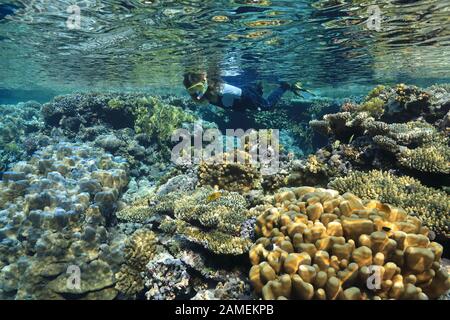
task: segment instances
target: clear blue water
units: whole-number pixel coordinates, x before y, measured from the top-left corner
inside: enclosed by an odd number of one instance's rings
[[[385,0],[376,2],[381,12],[380,31],[372,30],[367,25],[369,1],[329,0],[314,1],[296,0],[287,1],[265,0],[162,1],[158,0],[58,0],[0,0],[0,100],[10,102],[33,98],[43,101],[58,93],[68,93],[77,90],[131,90],[182,93],[181,75],[191,68],[219,68],[225,79],[238,84],[253,79],[263,80],[268,87],[281,80],[300,80],[308,86],[324,96],[337,97],[364,94],[375,84],[404,82],[422,86],[449,81],[450,58],[449,2],[444,0]],[[81,13],[80,29],[75,30],[67,28],[68,6],[78,4]]]

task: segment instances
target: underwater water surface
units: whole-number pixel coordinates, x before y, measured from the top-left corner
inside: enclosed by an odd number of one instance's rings
[[[290,81],[299,80],[325,94],[340,96],[365,93],[369,87],[378,84],[405,82],[425,86],[448,80],[450,31],[448,27],[449,3],[441,0],[409,1],[393,0],[377,1],[381,17],[379,32],[368,26],[370,1],[278,1],[258,0],[172,1],[117,0],[113,1],[54,1],[46,0],[14,1],[1,0],[0,5],[0,89],[38,89],[68,92],[75,90],[118,88],[122,90],[143,89],[150,87],[172,90],[179,89],[181,75],[189,68],[218,66],[223,76],[240,77],[255,77],[273,84],[280,79]],[[73,4],[79,5],[81,17],[80,29],[69,29],[65,23],[70,16],[66,9]]]
[[[450,299],[450,1],[440,0],[191,0],[0,0],[0,300],[288,300],[404,300]]]

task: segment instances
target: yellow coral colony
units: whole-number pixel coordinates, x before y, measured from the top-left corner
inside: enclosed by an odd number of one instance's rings
[[[374,200],[363,201],[351,193],[340,195],[336,190],[306,187],[286,189],[274,196],[272,203],[254,208],[260,214],[257,219],[255,231],[259,238],[250,250],[249,255],[252,265],[250,272],[250,280],[256,293],[261,294],[264,299],[342,299],[349,300],[372,299],[436,299],[450,289],[450,279],[446,269],[440,265],[443,247],[435,242],[430,242],[428,235],[429,230],[423,226],[418,218],[407,215],[404,210]]]

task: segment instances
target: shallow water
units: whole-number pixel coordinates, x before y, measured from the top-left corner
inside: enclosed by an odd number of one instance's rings
[[[355,0],[287,1],[267,0],[171,1],[155,0],[0,0],[0,300],[102,299],[198,300],[271,299],[449,299],[450,214],[450,26],[448,1],[381,0],[376,2]],[[182,83],[186,71],[205,71],[241,88],[225,87],[234,94],[230,109],[191,100]],[[191,95],[203,95],[217,104],[210,81],[191,84]],[[298,94],[291,83],[300,80],[308,93]],[[265,100],[260,97],[262,88],[266,96],[276,87],[275,95]],[[229,102],[229,96],[218,94],[220,105]],[[242,87],[259,81],[263,87]],[[243,139],[236,137],[251,128]],[[382,284],[378,289],[371,280]]]
[[[323,95],[334,96],[346,96],[365,93],[373,84],[405,82],[425,86],[438,82],[448,82],[450,66],[449,2],[441,0],[411,1],[377,1],[381,13],[380,32],[367,25],[369,1],[327,0],[321,1],[231,0],[197,1],[119,0],[98,1],[0,0],[0,90],[31,90],[57,92],[93,89],[145,90],[180,91],[181,76],[187,69],[200,67],[219,68],[222,74],[237,83],[257,79],[273,84],[280,80],[300,80]],[[81,11],[80,29],[70,30],[66,23],[70,15],[66,9],[76,3]]]

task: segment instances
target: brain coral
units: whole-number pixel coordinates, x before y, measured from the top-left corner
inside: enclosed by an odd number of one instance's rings
[[[266,299],[343,299],[350,300],[373,299],[423,299],[436,298],[445,293],[450,287],[450,279],[446,269],[439,264],[444,247],[428,239],[428,229],[422,225],[418,218],[410,216],[402,209],[391,206],[375,200],[363,201],[351,193],[340,195],[336,190],[306,187],[287,189],[275,195],[271,204],[255,208],[260,214],[257,219],[256,232],[260,237],[252,247],[249,254],[252,265],[250,272],[250,280],[256,292]]]
[[[368,172],[369,173],[354,171],[343,177],[337,178],[327,185],[341,192],[349,191],[365,199],[374,199],[402,207],[410,214],[414,214],[421,218],[424,224],[437,233],[447,235],[449,231],[449,220],[450,204],[447,193],[435,189],[423,186],[418,180],[406,176],[398,177],[386,172],[375,170]]]

